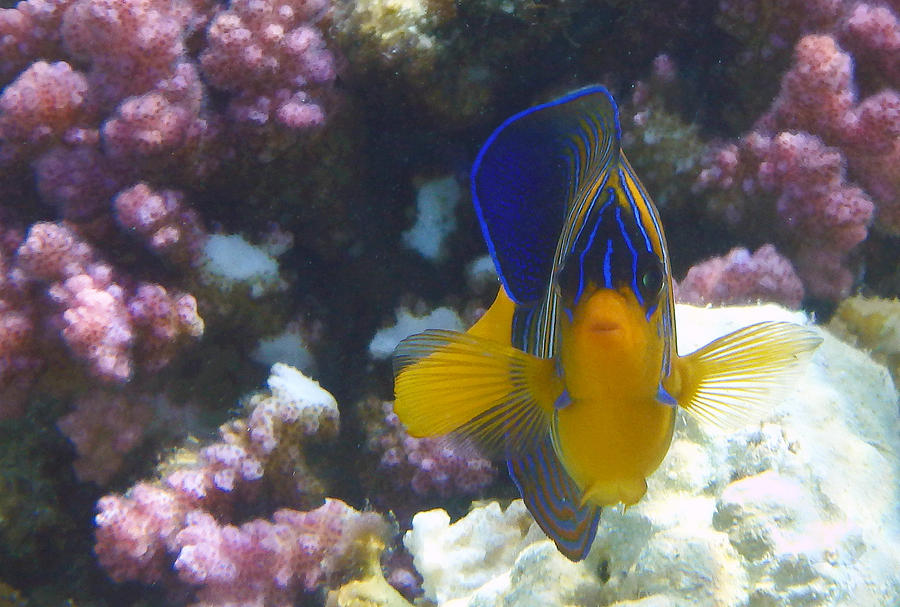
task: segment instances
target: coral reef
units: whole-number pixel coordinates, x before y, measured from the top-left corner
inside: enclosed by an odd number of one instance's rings
[[[853,296],[842,301],[828,325],[828,329],[855,346],[866,349],[874,359],[887,366],[894,379],[895,385],[900,386],[900,300],[874,297]]]
[[[900,600],[900,586],[894,573],[900,558],[896,545],[900,524],[894,502],[900,437],[894,388],[884,368],[833,338],[828,337],[793,390],[759,423],[725,436],[686,417],[679,420],[672,449],[659,470],[650,477],[647,496],[634,507],[605,509],[592,551],[584,563],[574,564],[562,557],[537,529],[518,499],[502,511],[496,502],[477,508],[453,525],[441,510],[418,514],[404,540],[424,578],[426,597],[444,606],[522,604],[536,596],[542,605],[655,605],[698,604],[837,605],[888,604]],[[687,351],[737,326],[764,319],[800,319],[797,315],[771,305],[765,307],[705,309],[678,306],[680,348]]]
[[[299,446],[335,437],[338,427],[338,409],[333,397],[314,382],[286,365],[276,364],[268,381],[269,392],[255,395],[245,403],[246,415],[220,427],[220,440],[197,451],[184,450],[162,464],[160,481],[140,482],[123,495],[107,495],[98,502],[96,556],[114,581],[167,582],[173,591],[190,591],[198,605],[289,602],[302,590],[311,591],[326,582],[336,584],[364,558],[370,535],[385,541],[389,530],[379,514],[358,512],[339,500],[327,499],[323,505],[305,512],[286,507],[274,509],[270,519],[256,518],[239,524],[237,519],[241,500],[257,500],[306,507],[321,500],[326,490]]]
[[[691,267],[684,279],[676,285],[676,298],[680,301],[697,305],[738,305],[752,303],[756,301],[770,301],[795,309],[799,308],[804,294],[803,286],[789,261],[778,253],[773,245],[765,245],[752,254],[744,248],[735,248],[725,256],[710,259]]]
[[[19,245],[4,278],[2,352],[11,361],[0,377],[12,393],[0,406],[2,416],[9,417],[21,412],[21,398],[14,398],[16,391],[24,392],[45,360],[56,360],[61,340],[73,358],[83,364],[96,377],[112,383],[129,381],[137,366],[151,373],[168,364],[180,342],[203,335],[204,324],[197,312],[197,304],[192,295],[170,292],[158,284],[146,283],[133,284],[127,277],[120,278],[112,266],[98,256],[94,249],[63,223],[34,223]],[[43,333],[38,327],[51,329]]]
[[[145,399],[129,399],[125,395],[104,391],[95,391],[79,398],[75,403],[75,409],[57,421],[58,428],[75,446],[79,457],[73,464],[78,479],[104,484],[122,467],[124,455],[139,445],[155,411]]]
[[[496,466],[469,447],[457,444],[444,438],[416,438],[409,436],[392,409],[392,402],[375,399],[358,405],[365,422],[366,448],[379,459],[372,484],[373,496],[379,504],[389,505],[397,511],[398,516],[408,516],[429,503],[427,498],[474,495],[491,484],[496,478]]]
[[[866,3],[824,2],[798,10],[789,2],[767,17],[765,30],[751,34],[765,40],[757,51],[763,55],[774,51],[764,50],[797,38],[792,65],[781,78],[779,94],[751,131],[736,142],[712,150],[698,181],[699,187],[714,189],[715,206],[729,224],[760,226],[770,217],[776,217],[781,227],[774,236],[793,261],[808,291],[816,297],[837,301],[849,294],[860,263],[857,245],[865,240],[872,217],[876,228],[895,237],[900,233],[897,208],[898,191],[897,156],[900,151],[900,76],[894,68],[900,32],[898,14],[889,7]],[[725,23],[760,24],[764,11],[761,2],[729,2],[724,6]]]
[[[464,190],[479,143],[508,115],[581,86],[603,82],[620,102],[623,148],[662,216],[681,299],[707,304],[772,300],[811,311],[846,338],[896,370],[895,307],[889,300],[844,299],[851,292],[898,297],[900,5],[880,0],[540,1],[525,0],[4,0],[0,9],[0,572],[0,603],[39,605],[329,604],[341,607],[422,602],[422,579],[380,514],[353,510],[371,505],[405,531],[418,510],[440,506],[456,518],[476,499],[512,497],[515,489],[498,466],[450,440],[411,438],[390,411],[390,353],[403,336],[427,328],[463,329],[483,313],[499,285]],[[686,424],[661,485],[662,506],[605,513],[607,528],[628,530],[631,544],[608,530],[609,549],[596,547],[590,570],[564,563],[530,525],[517,503],[471,516],[485,541],[507,541],[443,574],[470,589],[492,578],[511,603],[574,604],[618,601],[642,584],[653,590],[672,569],[658,551],[692,555],[677,591],[690,595],[691,574],[745,584],[733,595],[776,606],[787,594],[820,605],[842,600],[835,570],[882,580],[867,522],[858,523],[864,553],[851,562],[853,538],[815,522],[858,521],[843,500],[825,515],[797,470],[808,470],[831,497],[834,480],[807,463],[804,433],[791,435],[792,412],[781,410],[756,433],[723,439]],[[811,537],[836,538],[837,550],[784,552],[799,527],[772,526],[774,491]],[[855,443],[840,443],[881,480],[890,468]],[[336,403],[278,362],[314,375],[345,407]],[[429,594],[439,593],[438,565],[419,563]],[[670,489],[688,478],[696,500],[684,506]],[[658,593],[634,601],[657,606],[681,600]],[[834,396],[865,402],[849,380]],[[878,488],[850,484],[846,490],[879,499]],[[435,517],[433,536],[418,534],[424,546],[450,524]],[[832,429],[832,407],[808,414]],[[251,394],[273,364],[268,391]],[[679,527],[662,512],[687,513]],[[852,471],[835,463],[835,473],[857,481]],[[457,555],[461,540],[439,545]],[[731,563],[714,574],[700,566]],[[718,457],[707,467],[699,452]]]
[[[20,415],[40,376],[52,376],[41,385],[53,389],[59,375],[75,376],[81,366],[85,385],[147,380],[204,333],[204,315],[219,325],[255,309],[252,301],[229,302],[204,279],[210,237],[194,201],[215,199],[222,172],[250,169],[324,124],[336,75],[334,58],[319,27],[330,7],[327,2],[237,2],[219,5],[201,0],[172,3],[153,0],[61,0],[50,2],[27,0],[0,11],[3,58],[0,67],[0,182],[4,187],[0,210],[4,242],[0,256],[3,290],[0,306],[0,417]],[[282,317],[260,312],[268,321],[246,331],[253,336],[272,331]],[[206,203],[214,218],[228,209]]]

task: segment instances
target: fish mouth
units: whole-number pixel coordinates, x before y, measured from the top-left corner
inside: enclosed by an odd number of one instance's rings
[[[602,333],[600,334],[614,332],[618,330],[622,327],[617,323],[609,321],[594,321],[589,324],[588,330],[593,333]]]

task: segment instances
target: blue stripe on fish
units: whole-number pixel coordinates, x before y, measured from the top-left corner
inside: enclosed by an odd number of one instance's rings
[[[613,288],[613,284],[611,269],[611,259],[613,248],[613,240],[608,238],[606,252],[604,256],[603,268],[604,284],[604,288]]]
[[[640,305],[644,306],[644,300],[638,287],[637,282],[637,252],[632,243],[622,219],[621,213],[623,207],[616,207],[615,212],[616,221],[619,227],[621,235],[627,247],[631,254],[631,270],[630,285]]]
[[[507,458],[508,470],[526,505],[543,531],[554,541],[560,551],[571,560],[582,560],[587,554],[595,536],[600,514],[600,508],[589,504],[581,505],[581,493],[562,466],[548,437],[534,452]]]

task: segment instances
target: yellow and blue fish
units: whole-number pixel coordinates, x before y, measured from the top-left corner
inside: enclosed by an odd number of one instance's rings
[[[413,437],[449,434],[507,462],[509,473],[535,519],[564,555],[575,561],[584,559],[594,538],[602,506],[635,504],[646,492],[646,478],[659,466],[671,443],[677,407],[724,427],[739,422],[770,401],[776,387],[784,387],[821,341],[813,331],[791,323],[765,322],[740,329],[684,357],[677,354],[670,262],[659,214],[620,148],[621,136],[617,106],[607,90],[595,85],[513,115],[492,133],[478,155],[471,174],[472,197],[487,245],[502,283],[495,302],[467,333],[431,329],[403,340],[394,354],[395,412]]]

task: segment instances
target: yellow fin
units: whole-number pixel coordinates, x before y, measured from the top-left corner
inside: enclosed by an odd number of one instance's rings
[[[395,397],[394,410],[412,436],[421,437],[453,433],[473,443],[488,455],[519,453],[534,446],[546,436],[555,400],[562,391],[562,383],[556,376],[553,360],[535,357],[507,345],[472,335],[442,330],[430,330],[407,338],[400,343],[394,353]]]
[[[814,330],[794,324],[783,322],[762,322],[735,331],[678,360],[681,381],[678,402],[689,413],[701,420],[722,428],[733,429],[758,420],[791,385],[822,339]]]
[[[511,327],[515,311],[515,303],[510,299],[503,286],[500,286],[492,304],[476,323],[466,333],[476,337],[487,339],[507,345],[510,345]]]

